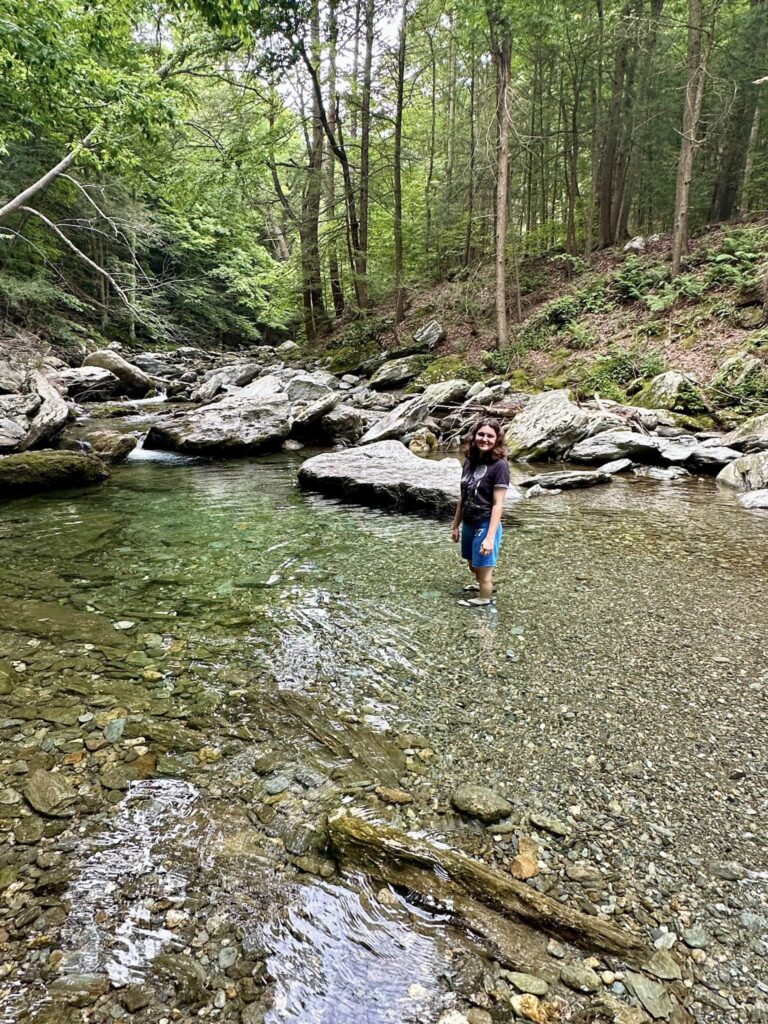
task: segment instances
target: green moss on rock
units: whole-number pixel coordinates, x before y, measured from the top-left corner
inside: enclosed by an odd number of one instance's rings
[[[0,458],[0,498],[14,497],[57,489],[85,486],[100,483],[109,478],[109,471],[102,461],[93,455],[79,452],[44,450],[12,455]]]
[[[415,386],[424,387],[432,384],[450,380],[461,379],[474,383],[484,379],[486,374],[481,367],[470,365],[459,355],[446,355],[434,360],[424,369],[415,382]]]

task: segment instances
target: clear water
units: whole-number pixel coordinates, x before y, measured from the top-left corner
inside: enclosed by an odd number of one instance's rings
[[[578,796],[599,822],[604,797],[623,788],[637,817],[660,820],[672,833],[669,878],[680,888],[708,856],[739,857],[753,869],[754,899],[763,899],[765,811],[749,800],[712,799],[713,791],[726,793],[734,766],[752,770],[768,736],[765,708],[768,544],[768,516],[747,512],[709,479],[666,485],[632,481],[520,503],[505,535],[496,608],[492,612],[463,609],[456,602],[468,577],[449,538],[449,524],[354,507],[299,492],[295,483],[298,456],[214,463],[139,451],[103,488],[0,504],[0,664],[16,663],[18,686],[8,703],[44,710],[67,702],[92,713],[115,705],[182,727],[195,718],[205,722],[206,743],[224,748],[237,736],[239,758],[247,757],[248,737],[281,736],[297,758],[326,734],[327,749],[305,754],[321,770],[333,770],[332,750],[358,743],[360,776],[397,785],[399,768],[387,762],[389,736],[411,729],[425,735],[436,754],[428,769],[436,806],[460,780],[477,779],[516,793],[521,807],[541,805],[563,816]],[[165,771],[180,778],[136,786],[107,827],[82,840],[78,913],[68,920],[63,943],[76,970],[95,969],[133,981],[170,938],[143,922],[140,902],[170,880],[154,867],[185,849],[196,870],[253,909],[276,988],[271,1022],[357,1021],[361,994],[369,992],[369,1024],[419,1019],[410,987],[418,982],[432,995],[445,953],[441,921],[377,903],[363,882],[298,884],[279,879],[263,850],[253,856],[230,838],[239,831],[216,800],[210,801],[195,755],[182,749],[169,758]],[[418,825],[443,835],[451,822],[421,820]],[[130,907],[112,899],[111,883],[130,895]],[[184,854],[175,883],[184,891]],[[285,712],[295,697],[304,716]],[[631,839],[625,861],[635,871]]]

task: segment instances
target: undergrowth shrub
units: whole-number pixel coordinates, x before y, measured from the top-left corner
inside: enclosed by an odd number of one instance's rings
[[[626,400],[626,390],[632,382],[648,380],[666,370],[666,364],[661,354],[651,349],[636,348],[625,351],[618,351],[597,360],[590,365],[578,383],[578,389],[585,395],[597,393],[603,397],[622,402]]]

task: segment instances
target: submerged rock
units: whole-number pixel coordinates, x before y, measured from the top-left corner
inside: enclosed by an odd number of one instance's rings
[[[33,809],[46,816],[59,817],[67,817],[74,814],[74,804],[77,797],[76,791],[62,774],[42,769],[37,769],[27,779],[23,794]]]
[[[420,510],[435,514],[449,514],[455,509],[460,491],[461,463],[455,459],[432,461],[419,458],[398,441],[384,441],[374,444],[339,452],[321,454],[307,460],[299,471],[298,477],[301,487],[368,504]],[[513,504],[520,496],[516,488],[510,487],[506,501]]]
[[[588,414],[571,400],[569,390],[558,390],[535,395],[516,417],[505,432],[511,458],[531,459],[562,454],[585,437],[590,431],[590,420]]]
[[[488,787],[472,784],[464,784],[451,794],[451,802],[455,808],[467,816],[475,818],[486,824],[491,824],[509,816],[513,810],[512,805],[503,797]]]
[[[103,462],[94,455],[79,452],[44,450],[43,451],[25,452],[0,458],[0,497],[12,497],[64,488],[84,486],[100,483],[109,478],[109,471]]]
[[[152,426],[144,443],[144,448],[170,450],[193,454],[217,454],[227,456],[243,455],[276,448],[288,437],[292,424],[289,399],[282,391],[281,381],[273,376],[266,376],[235,392],[218,402],[174,418],[167,418]]]

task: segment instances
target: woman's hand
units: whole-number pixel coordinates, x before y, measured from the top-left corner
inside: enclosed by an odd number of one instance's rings
[[[453,524],[451,532],[451,539],[453,543],[459,543],[459,533],[460,535],[459,527]]]
[[[486,535],[486,536],[481,543],[480,548],[480,554],[485,556],[490,555],[493,551],[494,543],[494,539]]]

